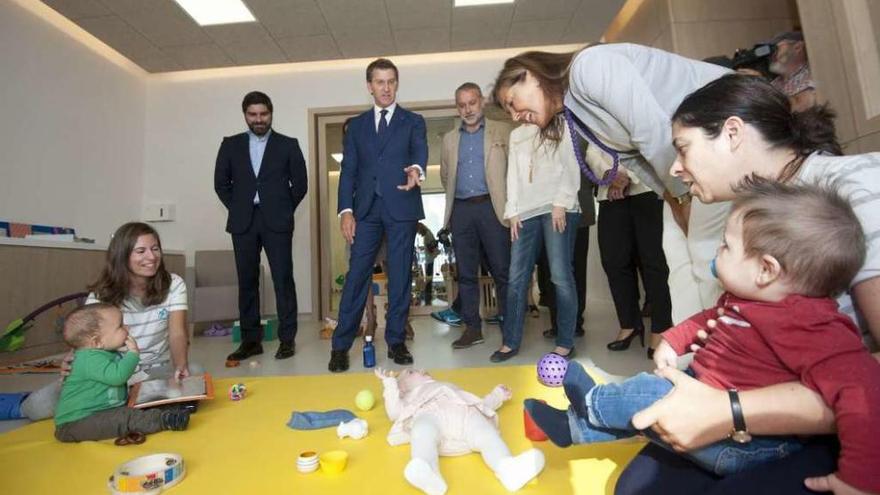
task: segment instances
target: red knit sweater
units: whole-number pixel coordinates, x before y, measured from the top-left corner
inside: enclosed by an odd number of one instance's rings
[[[725,292],[714,308],[699,313],[664,333],[663,337],[679,355],[687,353],[690,345],[695,342],[697,330],[705,329],[710,335],[705,347],[696,353],[692,367],[700,381],[717,388],[747,390],[786,382],[799,381],[819,394],[834,411],[842,449],[838,465],[838,476],[845,482],[860,489],[880,494],[880,365],[864,347],[858,329],[848,317],[839,313],[835,300],[794,295],[775,303],[744,300]]]

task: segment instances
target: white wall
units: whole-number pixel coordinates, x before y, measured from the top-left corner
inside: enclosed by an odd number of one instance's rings
[[[258,89],[270,95],[274,105],[274,128],[280,132],[299,139],[309,167],[313,166],[308,155],[308,111],[312,108],[370,104],[371,100],[366,90],[364,70],[369,60],[328,62],[279,66],[187,72],[149,77],[147,89],[146,139],[144,177],[144,203],[171,202],[176,204],[177,221],[157,225],[165,244],[186,250],[189,256],[196,249],[231,249],[231,239],[225,231],[225,211],[213,191],[213,171],[216,154],[222,137],[246,130],[240,107],[241,97],[250,90]],[[455,88],[467,79],[486,87],[491,83],[505,59],[518,51],[506,50],[444,56],[394,57],[401,73],[398,100],[404,103],[452,99]],[[310,252],[311,238],[317,227],[310,226],[309,199],[307,196],[296,213],[296,231],[294,237],[294,266],[300,312],[309,312],[311,307],[310,282],[312,257]],[[593,294],[607,296],[607,285],[597,260],[591,266]],[[597,249],[590,254],[598,259]]]
[[[14,2],[0,2],[0,109],[2,116],[0,123],[0,218],[21,222],[74,227],[79,235],[96,238],[103,244],[118,225],[138,216],[141,205],[146,84],[144,71],[112,60],[74,37],[81,33],[60,28],[51,21],[60,16],[38,2],[35,7],[26,8]]]

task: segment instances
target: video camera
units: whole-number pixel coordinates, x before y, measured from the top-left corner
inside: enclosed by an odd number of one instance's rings
[[[769,70],[770,59],[775,49],[775,44],[765,43],[755,44],[751,49],[738,49],[734,54],[732,61],[732,68],[736,70],[744,68],[755,70],[769,78],[775,77]]]

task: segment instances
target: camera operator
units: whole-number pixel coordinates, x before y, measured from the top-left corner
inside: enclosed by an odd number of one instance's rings
[[[811,75],[803,36],[802,32],[786,32],[776,36],[771,42],[774,46],[773,52],[770,57],[769,71],[778,76],[771,81],[774,86],[788,96],[794,112],[802,111],[816,104],[817,100],[815,85]]]

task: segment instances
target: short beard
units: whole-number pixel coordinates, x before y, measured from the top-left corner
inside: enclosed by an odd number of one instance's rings
[[[262,133],[257,132],[254,125],[252,124],[248,124],[248,126],[251,132],[258,136],[262,136],[268,133],[271,129],[271,125],[267,125],[265,131]]]

